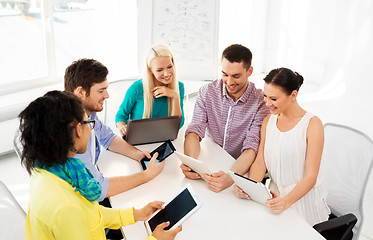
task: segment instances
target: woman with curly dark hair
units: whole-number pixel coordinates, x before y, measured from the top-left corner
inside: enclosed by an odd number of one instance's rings
[[[26,224],[26,239],[106,239],[104,228],[118,228],[124,225],[131,224],[139,220],[144,221],[156,210],[162,207],[163,202],[157,201],[151,202],[141,209],[110,209],[99,205],[97,201],[101,193],[101,186],[81,160],[75,158],[75,154],[86,152],[91,130],[94,126],[94,120],[88,120],[87,116],[79,99],[70,93],[58,91],[52,91],[30,103],[28,107],[19,114],[20,120],[21,143],[23,147],[22,156],[22,163],[31,175],[30,186],[30,198],[28,214]],[[173,239],[181,229],[180,227],[170,231],[163,230],[169,223],[163,223],[157,227],[149,239]]]

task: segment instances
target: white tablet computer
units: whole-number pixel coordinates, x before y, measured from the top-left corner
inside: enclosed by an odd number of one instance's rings
[[[182,162],[189,167],[194,171],[201,175],[204,174],[212,175],[211,174],[211,172],[204,163],[204,162],[198,160],[188,156],[179,152],[175,151],[175,153],[180,160]]]
[[[256,182],[250,179],[236,173],[229,171],[229,174],[237,185],[238,186],[246,193],[250,196],[251,199],[255,201],[264,205],[266,205],[265,204],[267,200],[272,198],[272,196],[266,186],[260,182]]]
[[[148,235],[151,235],[152,233],[159,224],[169,221],[170,225],[164,229],[166,230],[173,229],[179,226],[190,216],[202,206],[202,203],[196,194],[196,193],[190,184],[186,184],[176,195],[173,199],[169,201],[164,204],[165,208],[156,211],[148,220],[144,222]]]

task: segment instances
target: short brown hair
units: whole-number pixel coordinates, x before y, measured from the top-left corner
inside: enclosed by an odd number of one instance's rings
[[[238,44],[232,44],[225,49],[222,54],[222,59],[220,60],[226,59],[230,62],[232,63],[236,62],[238,63],[243,62],[246,69],[248,69],[251,67],[252,55],[251,51],[246,47],[242,45]]]
[[[90,90],[93,85],[97,83],[101,83],[105,81],[108,74],[108,70],[103,64],[96,60],[83,58],[73,62],[71,65],[66,68],[64,79],[64,87],[65,91],[72,92],[78,87],[80,86],[86,91],[88,96],[90,94]]]

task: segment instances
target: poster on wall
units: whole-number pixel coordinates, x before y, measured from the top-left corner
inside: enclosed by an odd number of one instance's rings
[[[152,33],[152,45],[163,44],[169,47],[174,55],[179,78],[181,80],[212,80],[217,77],[218,57],[218,29],[219,1],[213,0],[153,0]]]

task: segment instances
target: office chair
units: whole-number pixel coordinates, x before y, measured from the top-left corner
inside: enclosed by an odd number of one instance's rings
[[[325,138],[322,161],[325,173],[324,178],[324,183],[328,192],[327,199],[327,203],[330,208],[332,213],[329,220],[315,225],[314,228],[328,240],[335,239],[341,240],[354,239],[358,239],[363,221],[363,199],[368,179],[372,168],[373,156],[373,141],[363,133],[346,126],[330,123],[324,124]]]
[[[7,239],[12,240],[21,239],[25,239],[25,232],[26,214],[3,182],[0,181],[0,239]]]

